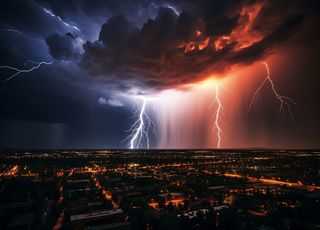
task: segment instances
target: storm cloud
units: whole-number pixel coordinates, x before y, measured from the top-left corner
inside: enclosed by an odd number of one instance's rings
[[[99,76],[110,82],[116,81],[120,84],[128,81],[140,83],[147,88],[160,89],[179,87],[184,84],[196,82],[207,78],[213,75],[221,75],[235,65],[247,65],[267,57],[275,47],[279,47],[288,39],[297,33],[309,8],[302,11],[299,7],[300,1],[236,1],[220,1],[205,0],[193,2],[192,10],[183,8],[184,4],[175,3],[183,11],[178,16],[171,7],[160,7],[155,18],[149,18],[140,29],[124,14],[117,15],[110,18],[102,25],[98,40],[94,42],[87,42],[84,46],[85,53],[81,64],[83,68],[89,70],[92,75]],[[278,7],[288,5],[289,11],[285,11],[280,15],[276,12],[272,12],[273,4]],[[277,23],[268,24],[268,29],[264,29],[263,23],[273,18]],[[267,15],[264,10],[270,11]]]
[[[80,47],[77,47],[77,38],[72,35],[71,33],[62,35],[58,33],[53,33],[46,38],[46,42],[49,48],[49,52],[52,57],[58,60],[68,60],[74,58],[75,58],[80,55]]]

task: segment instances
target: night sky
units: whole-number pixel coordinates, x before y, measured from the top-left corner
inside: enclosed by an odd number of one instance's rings
[[[320,148],[320,76],[319,72],[320,32],[320,0],[176,0],[172,1],[152,0],[5,0],[0,4],[0,148],[51,149],[90,148],[200,148]]]

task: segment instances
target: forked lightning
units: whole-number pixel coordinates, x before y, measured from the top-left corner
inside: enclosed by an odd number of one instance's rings
[[[153,132],[156,133],[156,126],[149,116],[146,110],[147,110],[147,99],[143,97],[141,106],[139,107],[138,114],[138,119],[136,120],[128,131],[130,134],[126,139],[125,137],[124,141],[130,140],[129,145],[130,149],[144,148],[143,143],[145,143],[146,148],[150,149],[150,138],[149,133],[150,129],[153,129]]]
[[[5,82],[12,80],[12,79],[20,74],[27,73],[31,72],[39,68],[43,65],[49,65],[53,64],[53,61],[48,62],[44,61],[40,62],[35,62],[30,60],[27,61],[36,65],[28,69],[20,69],[15,67],[4,65],[6,66],[0,66],[0,69],[6,69],[14,71],[15,72],[4,80],[2,81]]]
[[[293,119],[293,114],[290,107],[290,104],[296,104],[296,102],[292,99],[286,96],[284,96],[280,95],[276,89],[273,81],[271,78],[270,74],[270,70],[267,62],[263,62],[264,67],[265,65],[267,75],[261,84],[257,89],[254,94],[252,99],[249,105],[248,111],[249,113],[252,109],[252,105],[253,106],[256,100],[258,95],[262,89],[264,85],[268,82],[269,82],[273,93],[274,94],[276,99],[279,100],[280,105],[279,109],[279,113],[282,112],[287,108],[288,111],[292,119]]]

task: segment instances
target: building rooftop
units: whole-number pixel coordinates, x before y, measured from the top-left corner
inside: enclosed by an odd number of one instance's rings
[[[76,215],[72,215],[70,218],[71,222],[72,221],[87,219],[95,218],[97,217],[110,216],[118,214],[122,214],[123,213],[122,209],[113,209],[111,210],[107,210],[91,211],[92,212]]]

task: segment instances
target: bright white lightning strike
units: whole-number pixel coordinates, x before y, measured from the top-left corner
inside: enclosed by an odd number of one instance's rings
[[[280,101],[279,113],[283,111],[284,111],[284,107],[285,105],[293,121],[293,114],[290,107],[290,103],[292,104],[296,104],[296,102],[292,99],[286,96],[283,96],[279,94],[275,88],[275,86],[273,81],[271,78],[270,74],[270,70],[267,62],[263,62],[264,67],[265,66],[267,74],[266,78],[264,80],[255,92],[253,96],[251,103],[250,101],[248,112],[250,112],[254,103],[255,102],[258,95],[262,89],[266,82],[269,82],[273,93],[274,93],[276,99]]]
[[[43,8],[45,12],[46,13],[53,17],[57,18],[60,22],[64,24],[65,26],[70,27],[78,31],[79,31],[81,30],[77,27],[73,25],[71,25],[68,23],[62,20],[61,17],[56,15],[51,11],[49,9]]]
[[[12,79],[20,74],[24,73],[28,73],[33,71],[39,68],[43,65],[49,65],[53,64],[53,61],[49,62],[41,61],[43,62],[36,62],[29,60],[28,61],[35,64],[37,64],[36,65],[28,69],[20,69],[15,67],[9,66],[0,66],[0,69],[7,69],[15,71],[15,73],[14,73],[8,77],[4,80],[2,81],[5,82],[6,82]]]
[[[215,98],[214,102],[218,103],[217,104],[217,106],[214,117],[214,130],[218,131],[217,132],[217,148],[220,148],[221,146],[222,134],[223,132],[221,126],[221,113],[223,109],[223,107],[220,98],[220,90],[218,84],[216,84],[215,87]]]
[[[156,125],[155,124],[150,118],[146,110],[147,104],[147,99],[143,98],[142,104],[139,109],[138,111],[139,111],[138,119],[136,120],[128,131],[129,132],[131,132],[129,136],[123,141],[125,141],[130,139],[130,149],[134,149],[142,147],[143,139],[146,144],[146,146],[149,150],[150,146],[150,143],[149,132],[152,127],[155,134]]]

